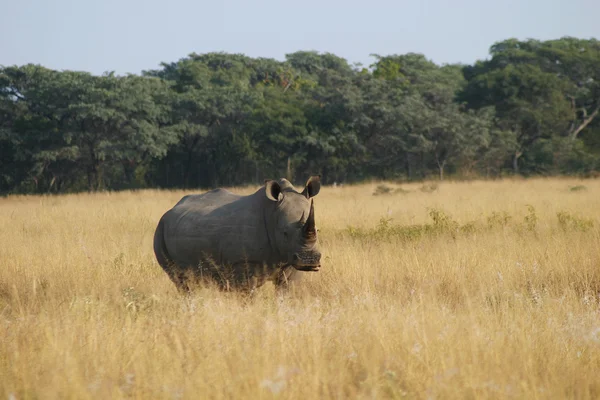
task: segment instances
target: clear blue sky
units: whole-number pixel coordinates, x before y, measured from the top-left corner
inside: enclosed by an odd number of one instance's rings
[[[175,61],[193,52],[221,51],[281,59],[288,53],[300,50],[314,50],[331,52],[352,62],[372,63],[371,52],[383,55],[418,52],[438,63],[471,62],[488,57],[488,49],[494,42],[511,37],[520,38],[553,39],[567,35],[582,38],[600,38],[600,0],[361,0],[304,0],[298,1],[248,0],[205,1],[199,0],[0,0],[0,66],[35,63],[56,69],[84,70],[98,74],[108,71],[139,73],[143,70],[158,68],[161,61]]]

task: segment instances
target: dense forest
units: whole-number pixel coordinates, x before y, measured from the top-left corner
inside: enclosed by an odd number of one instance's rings
[[[472,65],[437,65],[420,54],[377,56],[369,68],[351,64],[334,54],[301,51],[287,55],[285,61],[222,53],[195,54],[138,75],[118,76],[110,72],[100,76],[84,72],[50,70],[38,65],[0,67],[0,193],[46,193],[143,188],[184,188],[261,183],[263,179],[283,176],[302,180],[311,173],[321,173],[324,183],[353,182],[371,178],[411,180],[457,178],[572,174],[591,177],[600,167],[600,41],[567,37],[548,41],[511,39],[491,45],[489,57]]]

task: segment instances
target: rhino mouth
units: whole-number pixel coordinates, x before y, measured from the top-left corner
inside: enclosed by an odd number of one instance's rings
[[[321,266],[320,262],[321,254],[317,252],[306,252],[300,252],[293,255],[293,260],[291,264],[296,270],[303,271],[318,271]]]
[[[296,270],[301,271],[315,271],[315,272],[320,270],[321,266],[320,264],[316,265],[300,264],[292,264],[292,265]]]

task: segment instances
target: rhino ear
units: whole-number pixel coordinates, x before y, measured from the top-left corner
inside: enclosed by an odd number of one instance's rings
[[[280,186],[278,182],[273,180],[265,180],[265,189],[266,196],[269,200],[277,202],[278,201],[282,191]]]
[[[301,193],[308,199],[315,196],[319,193],[320,189],[320,179],[321,175],[314,175],[316,176],[311,176],[308,180],[304,189]]]

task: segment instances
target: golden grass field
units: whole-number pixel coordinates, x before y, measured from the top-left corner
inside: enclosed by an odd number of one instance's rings
[[[443,183],[434,191],[421,191],[422,184],[387,184],[409,192],[373,196],[378,183],[340,187],[324,187],[314,201],[324,261],[321,272],[306,273],[303,285],[281,299],[269,282],[249,301],[235,294],[204,287],[188,297],[179,294],[153,258],[152,236],[160,216],[187,192],[149,191],[52,196],[12,196],[0,200],[0,398],[17,399],[304,399],[351,398],[470,399],[507,398],[530,399],[600,399],[600,180],[536,179]],[[433,209],[445,213],[434,223],[428,213]],[[249,194],[257,188],[244,188],[235,191]]]

